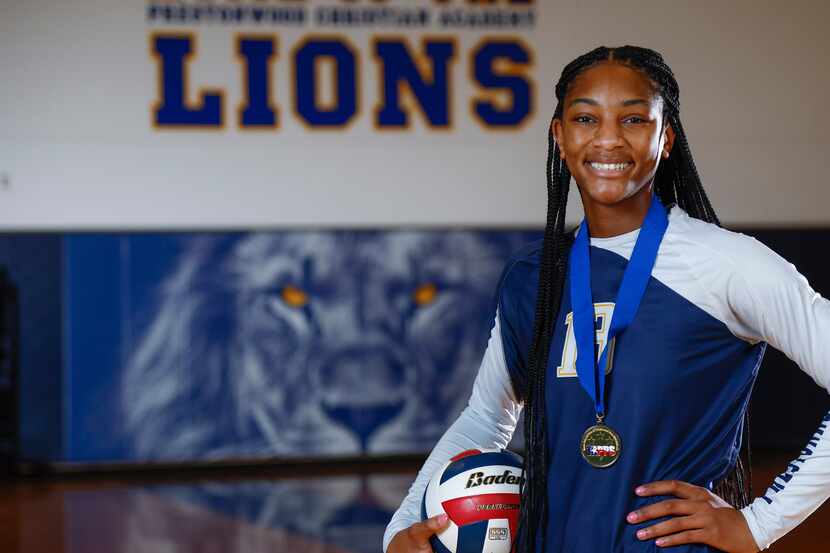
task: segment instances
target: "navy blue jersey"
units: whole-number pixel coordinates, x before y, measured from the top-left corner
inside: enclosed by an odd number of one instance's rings
[[[657,480],[677,479],[708,488],[734,466],[739,451],[743,417],[767,343],[784,352],[826,390],[830,384],[830,303],[812,290],[794,267],[752,238],[694,219],[675,205],[640,307],[631,325],[609,344],[605,343],[616,295],[639,230],[609,238],[591,238],[591,276],[599,348],[612,347],[607,374],[606,423],[619,433],[622,442],[620,459],[609,468],[592,468],[580,455],[580,437],[595,422],[594,405],[577,378],[568,281],[565,285],[546,370],[546,415],[551,459],[548,476],[549,505],[546,548],[547,553],[658,552],[653,540],[637,540],[635,531],[656,521],[634,526],[626,522],[626,514],[637,508],[666,498],[639,498],[633,491],[638,485]],[[395,533],[419,520],[419,504],[426,482],[445,461],[463,449],[505,447],[516,427],[526,375],[527,357],[532,339],[541,243],[521,251],[508,263],[499,286],[497,319],[468,406],[437,444],[386,530],[384,550]],[[830,433],[825,433],[828,416],[802,452],[762,495],[742,511],[755,540],[762,549],[797,525],[830,495]],[[708,553],[713,549],[694,543],[671,549],[683,553]]]
[[[547,551],[575,553],[652,551],[653,545],[644,544],[633,535],[640,526],[627,524],[625,518],[629,511],[664,498],[640,498],[634,494],[635,486],[652,481],[678,479],[704,487],[721,478],[734,466],[740,446],[742,420],[766,343],[750,344],[734,336],[725,325],[652,276],[634,322],[611,344],[613,355],[606,378],[606,423],[620,435],[623,447],[619,461],[604,470],[592,467],[580,455],[581,434],[596,421],[593,402],[576,379],[574,341],[567,279],[551,345],[546,377],[546,405],[551,463],[549,471],[549,516],[547,526]],[[523,386],[525,361],[531,336],[541,245],[517,259],[504,278],[500,296],[501,328],[507,363],[513,382]],[[591,247],[592,279],[598,340],[608,331],[616,294],[628,261],[614,252]],[[676,551],[701,552],[710,550],[706,546],[677,546]]]

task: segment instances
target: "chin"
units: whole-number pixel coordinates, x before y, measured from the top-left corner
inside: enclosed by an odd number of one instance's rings
[[[586,187],[586,192],[593,202],[604,205],[615,205],[633,196],[632,189],[637,189],[634,185],[628,181],[618,182],[607,181],[605,182],[596,182]]]

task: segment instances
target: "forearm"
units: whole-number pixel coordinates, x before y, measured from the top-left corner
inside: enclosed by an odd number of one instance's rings
[[[387,550],[389,543],[396,533],[421,520],[421,500],[428,483],[437,470],[456,454],[469,449],[484,449],[505,448],[509,442],[514,428],[493,424],[493,421],[485,420],[469,405],[440,439],[423,465],[400,506],[393,516],[384,534],[383,543],[383,551]]]
[[[775,541],[797,526],[830,497],[830,417],[829,413],[823,419],[818,429],[799,457],[787,465],[787,470],[778,476],[763,496],[755,499],[752,504],[741,510],[760,549],[766,549]]]

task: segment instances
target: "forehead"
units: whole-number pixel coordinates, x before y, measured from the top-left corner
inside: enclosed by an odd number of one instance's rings
[[[601,103],[622,101],[637,98],[658,102],[660,98],[655,89],[653,84],[643,72],[625,65],[613,62],[604,62],[589,68],[574,78],[568,91],[566,98],[593,98]]]

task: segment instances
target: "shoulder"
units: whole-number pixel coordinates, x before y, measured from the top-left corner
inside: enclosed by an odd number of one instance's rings
[[[508,259],[500,278],[497,293],[500,307],[504,308],[511,303],[520,304],[526,309],[528,304],[534,304],[536,297],[540,275],[543,253],[543,240],[541,239],[527,244]],[[574,230],[565,232],[564,238],[566,246],[563,254],[567,259],[570,244],[573,240]]]
[[[499,307],[503,318],[513,319],[524,316],[528,302],[534,302],[539,278],[539,270],[542,254],[542,240],[537,240],[526,245],[509,258],[506,263],[498,284],[497,295]]]
[[[538,274],[541,261],[543,241],[540,239],[527,244],[509,258],[505,265],[499,284],[499,291],[500,295],[505,292],[515,292],[525,286],[529,277],[538,282]]]
[[[694,272],[707,271],[740,278],[757,285],[766,282],[779,282],[783,278],[791,278],[799,276],[794,266],[758,240],[748,235],[726,229],[690,216],[676,205],[671,211],[669,231],[666,235],[665,245],[667,250],[683,257]]]
[[[781,305],[781,314],[786,314],[791,298],[809,295],[809,285],[795,267],[758,240],[745,234],[728,230],[692,217],[675,206],[670,213],[669,224],[654,271],[654,276],[683,297],[724,324],[737,337],[750,342],[768,340],[770,333],[765,324],[776,318],[774,306]]]

